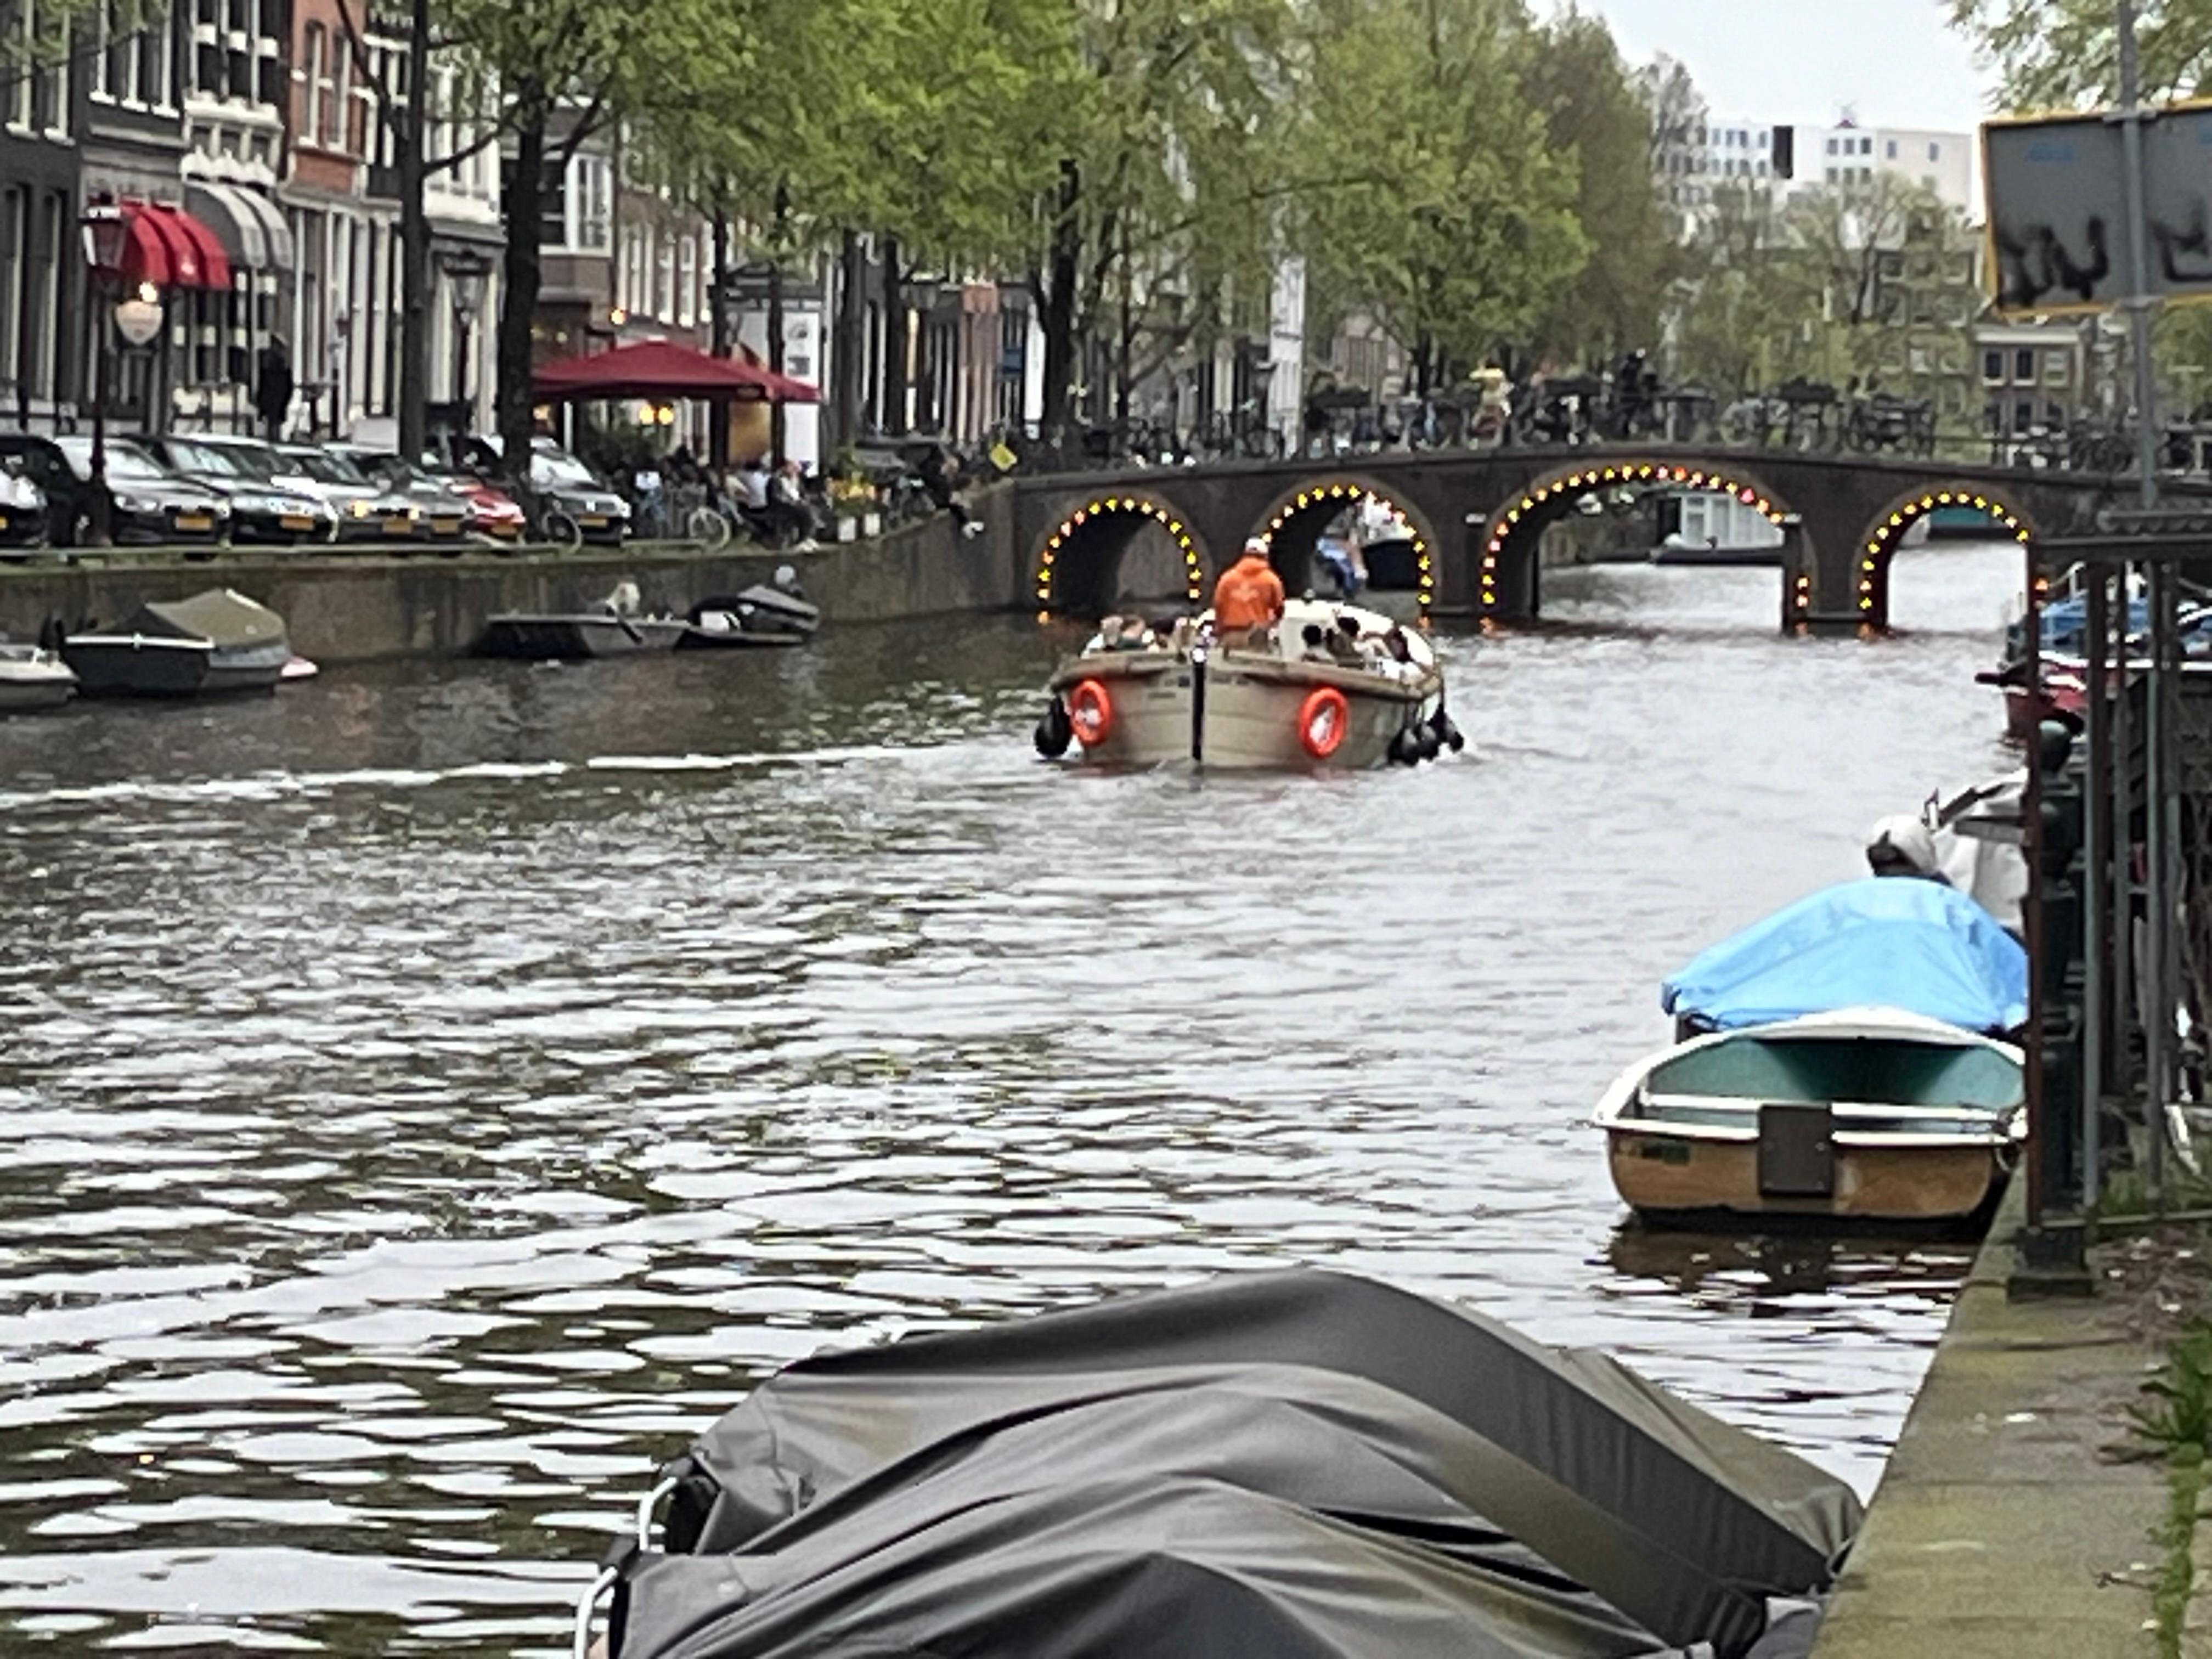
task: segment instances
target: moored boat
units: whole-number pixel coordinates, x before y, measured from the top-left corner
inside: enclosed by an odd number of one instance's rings
[[[624,580],[594,610],[562,613],[498,613],[489,618],[477,647],[480,655],[532,660],[577,660],[672,651],[684,637],[689,625],[683,618],[643,614],[637,584]]]
[[[77,693],[77,678],[56,653],[33,645],[0,641],[0,713],[40,710],[60,707]]]
[[[1626,1069],[1601,1098],[1594,1121],[1607,1134],[1610,1173],[1622,1199],[1647,1218],[1682,1219],[1717,1214],[1930,1223],[1964,1221],[1999,1192],[2025,1128],[2021,1053],[2002,1038],[2027,1018],[2025,950],[1973,901],[1936,880],[1867,878],[1817,893],[1700,955],[1665,986],[1662,1005],[1677,1018],[1677,1042]]]
[[[61,656],[76,675],[82,695],[166,697],[265,690],[275,686],[291,656],[284,621],[276,613],[232,589],[210,589],[182,600],[147,602],[125,623],[114,629],[88,629],[64,636]]]
[[[690,627],[679,642],[684,648],[752,648],[787,647],[804,642],[817,631],[821,619],[820,608],[806,599],[798,586],[792,566],[780,567],[771,582],[752,585],[732,597],[707,599],[693,607],[687,617]]]
[[[1412,764],[1464,743],[1446,711],[1443,673],[1426,638],[1377,612],[1346,605],[1299,599],[1287,603],[1275,624],[1225,636],[1217,634],[1210,612],[1178,621],[1163,635],[1136,622],[1101,630],[1081,652],[1062,663],[1048,684],[1052,699],[1036,735],[1040,751],[1055,758],[1074,744],[1091,764],[1138,766],[1184,760],[1222,769],[1362,769],[1395,761]]]

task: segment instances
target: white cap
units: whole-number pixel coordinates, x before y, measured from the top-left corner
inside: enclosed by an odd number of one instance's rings
[[[1266,538],[1255,536],[1247,539],[1243,550],[1245,555],[1267,558],[1271,556],[1271,544]]]
[[[1871,861],[1886,850],[1922,875],[1931,875],[1938,872],[1939,861],[1931,832],[1917,817],[1895,815],[1879,819],[1870,833],[1866,850]]]

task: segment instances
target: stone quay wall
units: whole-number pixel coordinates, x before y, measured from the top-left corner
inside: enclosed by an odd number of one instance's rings
[[[506,611],[560,612],[594,608],[622,580],[636,582],[647,609],[679,613],[709,596],[732,594],[789,562],[830,624],[1009,610],[1016,604],[1023,582],[1003,490],[975,503],[986,530],[969,539],[942,513],[872,539],[826,544],[814,552],[769,552],[741,544],[712,554],[692,544],[659,542],[568,551],[550,547],[340,550],[333,548],[0,553],[0,636],[30,641],[46,623],[120,624],[144,601],[179,599],[213,586],[232,587],[284,616],[295,651],[325,665],[465,654],[474,649],[490,616]]]

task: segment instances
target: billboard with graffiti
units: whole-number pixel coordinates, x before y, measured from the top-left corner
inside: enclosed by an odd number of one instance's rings
[[[2081,115],[1989,123],[1983,129],[1984,185],[1990,244],[1989,279],[1997,308],[2010,314],[2105,310],[2130,297],[2122,127],[2100,112]],[[2149,292],[2171,302],[2212,299],[2212,103],[2173,106],[2159,112],[2143,130]]]

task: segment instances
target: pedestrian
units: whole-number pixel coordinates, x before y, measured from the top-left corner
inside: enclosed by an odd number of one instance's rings
[[[957,495],[957,465],[943,446],[933,446],[924,459],[921,467],[921,481],[933,504],[953,518],[963,537],[971,539],[985,529],[983,522],[971,515]]]
[[[295,387],[286,345],[281,337],[272,337],[259,353],[253,392],[253,407],[265,425],[267,440],[272,443],[282,441]]]

